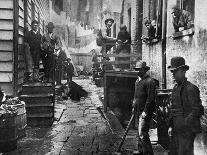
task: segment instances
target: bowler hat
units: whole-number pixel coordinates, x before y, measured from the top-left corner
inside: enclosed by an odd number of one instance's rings
[[[107,22],[110,21],[113,23],[114,23],[114,19],[110,18],[109,18],[105,20],[105,24],[109,23]]]
[[[53,23],[51,22],[49,22],[47,26],[48,28],[51,27],[49,28],[54,28],[55,27]]]
[[[135,71],[136,69],[140,69],[145,68],[143,69],[149,70],[150,68],[151,67],[147,66],[145,61],[140,60],[140,61],[137,62],[135,68],[134,66]]]
[[[120,28],[121,30],[125,29],[126,31],[127,27],[126,25],[121,25]]]
[[[168,69],[171,71],[176,70],[180,68],[184,68],[186,71],[189,70],[189,66],[187,65],[185,65],[185,59],[182,57],[173,57],[171,60],[171,64],[172,65],[168,66]]]

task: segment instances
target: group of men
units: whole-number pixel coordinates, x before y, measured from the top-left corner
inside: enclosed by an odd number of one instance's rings
[[[189,70],[189,66],[185,64],[185,59],[182,57],[173,57],[171,60],[171,64],[168,68],[171,73],[176,84],[172,90],[171,98],[169,128],[168,133],[172,138],[171,142],[175,144],[176,147],[171,151],[171,155],[193,155],[194,146],[193,144],[195,137],[197,133],[201,132],[201,126],[200,119],[204,112],[203,107],[201,103],[199,88],[187,80],[186,75],[186,71]],[[147,72],[151,69],[148,67],[144,61],[138,61],[135,68],[139,77],[135,84],[135,92],[133,104],[133,112],[137,113],[138,119],[139,120],[138,129],[139,133],[138,138],[138,150],[133,152],[134,154],[153,155],[153,150],[150,141],[149,137],[149,133],[150,124],[152,117],[153,113],[155,110],[156,83],[154,79],[149,76]]]
[[[32,29],[26,33],[25,42],[25,60],[27,68],[27,70],[26,81],[31,82],[38,82],[40,81],[39,76],[39,72],[40,60],[42,60],[42,62],[44,69],[44,81],[47,82],[54,82],[55,80],[55,76],[54,71],[55,73],[56,64],[58,59],[61,59],[62,63],[67,74],[67,79],[68,81],[72,81],[72,77],[74,70],[73,66],[71,62],[70,63],[71,59],[67,57],[65,53],[62,49],[62,45],[60,39],[60,37],[53,32],[53,31],[55,27],[53,23],[49,22],[47,26],[47,32],[46,34],[42,36],[39,31],[39,22],[35,20],[31,22],[32,28]]]

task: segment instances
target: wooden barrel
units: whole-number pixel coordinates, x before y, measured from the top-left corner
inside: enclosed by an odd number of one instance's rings
[[[26,113],[25,102],[21,101],[21,104],[9,105],[12,107],[13,107],[17,109],[16,111],[17,113],[16,120],[17,136],[18,138],[22,138],[26,136],[26,130],[27,122]]]
[[[12,115],[14,116],[2,116],[0,119],[0,152],[8,152],[16,149],[17,147],[17,137],[16,120],[16,115]]]

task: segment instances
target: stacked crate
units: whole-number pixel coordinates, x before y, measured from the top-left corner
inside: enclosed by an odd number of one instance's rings
[[[27,119],[27,124],[30,126],[50,126],[53,124],[54,118],[54,88],[52,84],[48,83],[35,83],[31,84],[23,85],[22,95],[21,93],[20,98],[20,99],[26,103]]]

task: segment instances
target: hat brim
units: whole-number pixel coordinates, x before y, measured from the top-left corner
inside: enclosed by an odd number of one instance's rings
[[[150,67],[148,66],[140,68],[138,67],[134,67],[134,70],[143,69],[141,68],[148,70],[150,70]]]
[[[110,22],[114,23],[114,20],[111,18],[105,20],[105,24],[107,24],[108,21],[112,21]]]
[[[184,68],[186,71],[189,70],[189,66],[187,65],[181,65],[183,66],[176,67],[168,66],[168,70],[172,71],[182,68]]]

